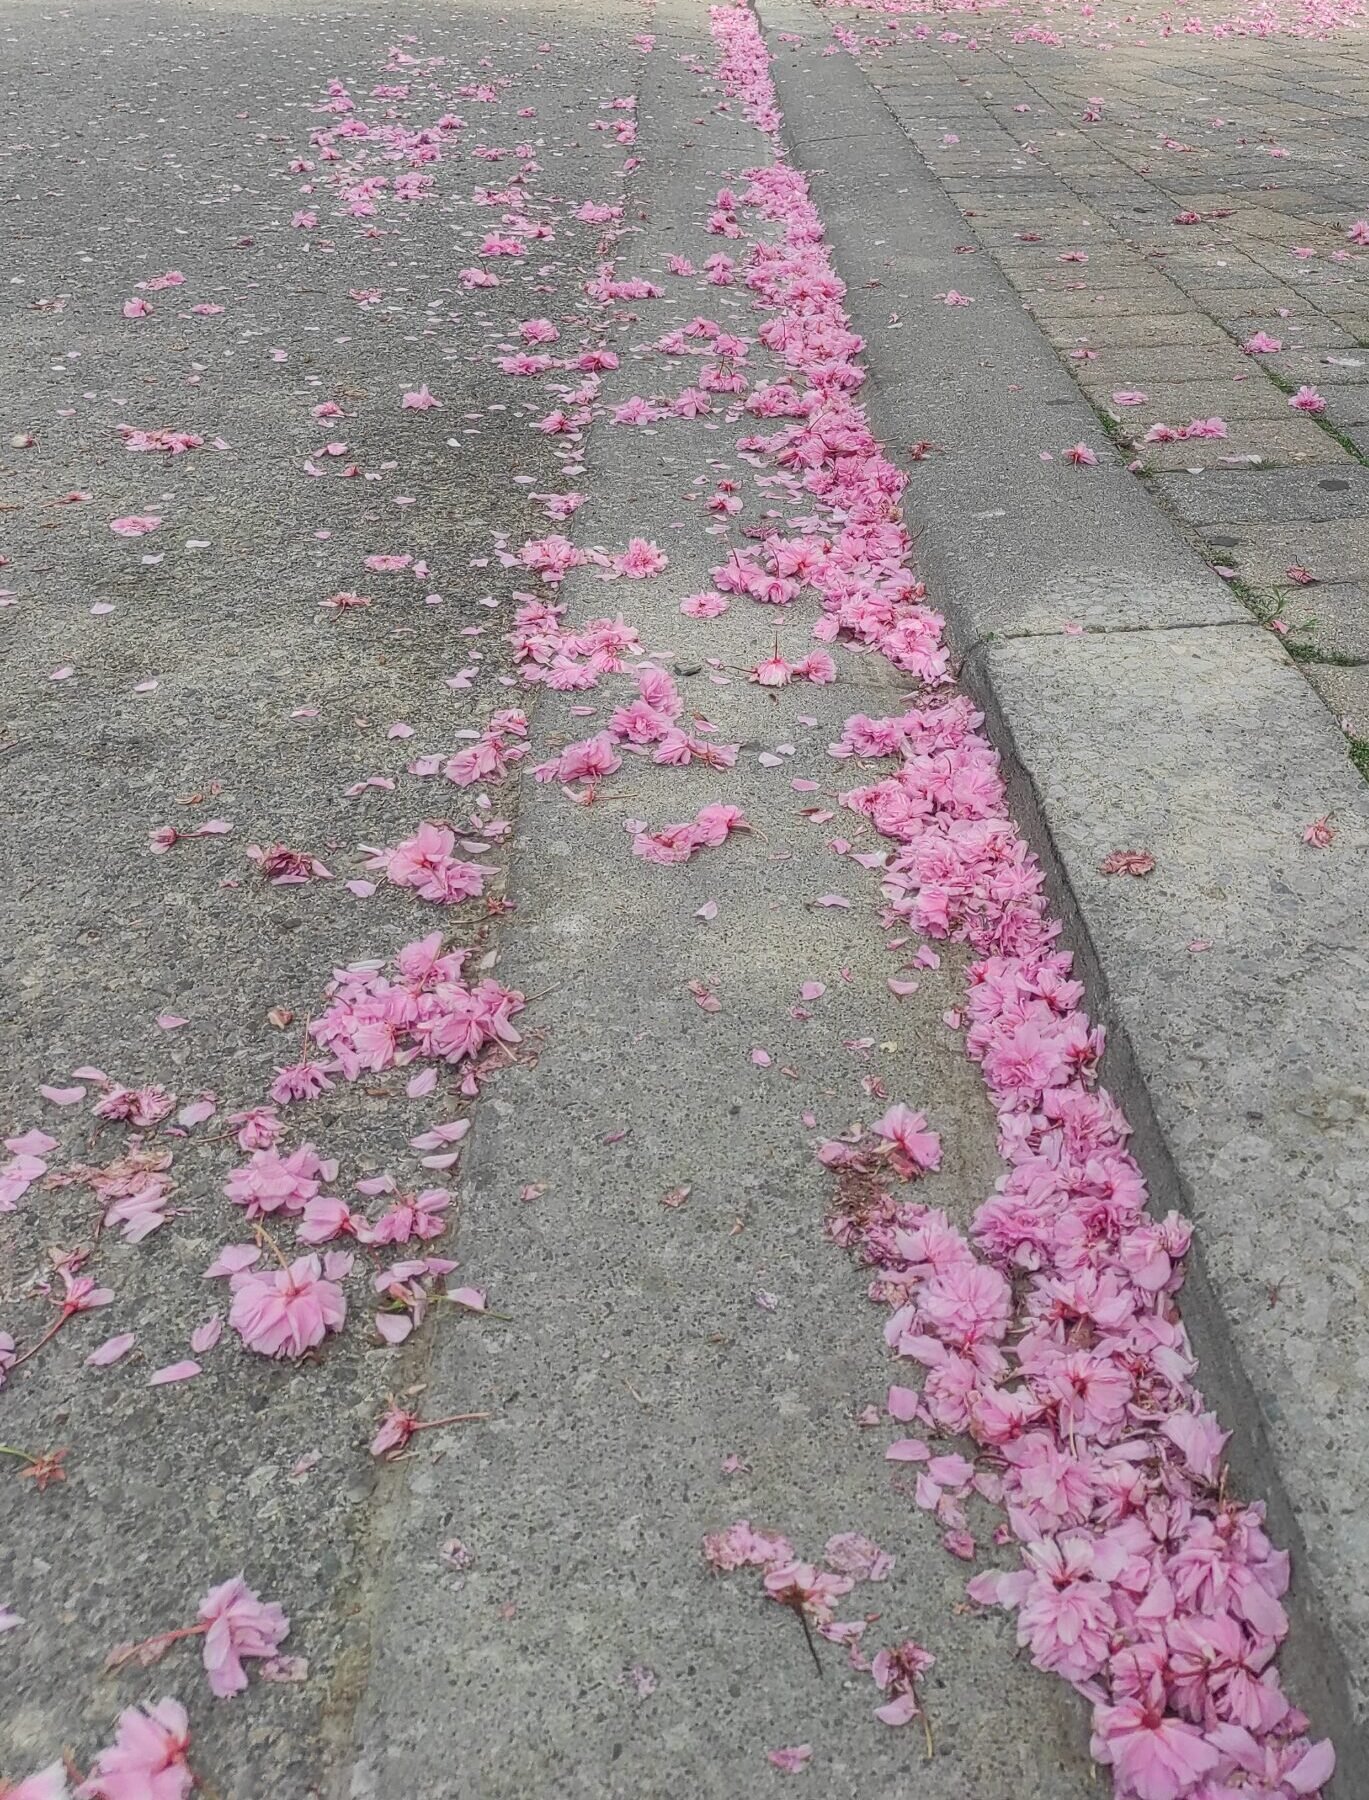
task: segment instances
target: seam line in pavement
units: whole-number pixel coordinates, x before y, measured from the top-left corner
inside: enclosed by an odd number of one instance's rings
[[[1080,636],[1094,639],[1117,636],[1131,636],[1194,631],[1261,631],[1265,629],[1253,617],[1247,621],[1235,620],[1170,621],[1150,623],[1102,625],[1088,627]],[[1052,641],[1068,635],[1056,629],[1021,628],[983,633],[965,646],[960,654],[963,661],[985,647],[1011,642],[1043,639]]]

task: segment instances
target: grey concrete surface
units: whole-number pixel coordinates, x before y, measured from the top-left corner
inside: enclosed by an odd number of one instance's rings
[[[217,1246],[244,1233],[220,1186],[240,1157],[219,1127],[176,1147],[177,1217],[139,1247],[105,1241],[94,1266],[116,1292],[110,1308],[74,1322],[0,1393],[4,1442],[69,1449],[69,1479],[39,1495],[5,1464],[0,1596],[24,1621],[0,1636],[0,1770],[7,1781],[67,1750],[84,1767],[123,1706],[172,1692],[190,1708],[193,1765],[220,1800],[382,1796],[728,1795],[782,1784],[764,1749],[811,1741],[810,1792],[978,1800],[1081,1800],[1093,1792],[1083,1708],[1014,1653],[1009,1621],[960,1612],[965,1575],[856,1411],[881,1399],[890,1368],[859,1276],[821,1233],[826,1197],[804,1112],[831,1131],[878,1106],[872,1082],[935,1113],[948,1161],[928,1190],[964,1219],[994,1179],[993,1120],[941,1014],[956,989],[953,960],[896,1003],[872,926],[877,878],[831,852],[789,782],[801,773],[836,790],[826,746],[849,710],[900,701],[884,663],[843,652],[840,684],[768,697],[738,673],[772,647],[774,621],[750,606],[705,629],[676,610],[718,552],[689,493],[726,441],[684,424],[652,435],[596,431],[586,542],[654,531],[675,558],[668,581],[570,592],[576,610],[623,606],[744,756],[725,791],[744,802],[756,832],[679,870],[634,862],[622,818],[683,816],[718,792],[704,772],[629,768],[589,812],[528,781],[502,973],[530,993],[525,1057],[478,1104],[453,1253],[507,1322],[445,1312],[399,1352],[373,1340],[363,1262],[349,1284],[349,1330],[297,1369],[249,1357],[228,1332],[187,1385],[147,1386],[215,1305],[200,1275]],[[492,955],[504,940],[490,920],[346,892],[360,842],[389,842],[457,801],[404,780],[403,765],[519,693],[499,688],[511,595],[528,577],[485,561],[500,530],[516,542],[547,527],[521,494],[571,483],[529,421],[546,402],[491,372],[485,356],[519,318],[551,310],[578,337],[598,234],[560,221],[545,261],[472,298],[453,281],[491,217],[468,200],[488,165],[443,163],[435,202],[363,222],[290,230],[314,106],[333,76],[368,95],[399,23],[391,8],[228,0],[206,8],[10,9],[4,213],[14,244],[1,340],[9,430],[38,440],[5,453],[3,702],[5,1132],[41,1122],[62,1144],[52,1160],[114,1155],[121,1139],[40,1103],[35,1086],[87,1061],[236,1107],[259,1099],[339,961],[381,954],[439,924]],[[719,180],[757,158],[758,140],[678,56],[712,65],[703,7],[411,7],[415,55],[450,56],[435,85],[513,77],[486,130],[543,140],[535,203],[615,195],[624,152],[586,128],[610,97],[643,91],[643,169],[630,180],[625,266],[647,266],[684,241],[711,253],[700,225]],[[854,1597],[880,1641],[915,1634],[939,1657],[925,1692],[936,1752],[874,1720],[875,1687],[826,1644],[818,1677],[795,1624],[745,1579],[708,1576],[699,1537],[748,1514],[817,1555],[832,1531],[863,1528],[897,1556],[891,1581]],[[287,1611],[306,1679],[210,1700],[191,1642],[151,1669],[101,1669],[113,1645],[189,1622],[205,1589],[237,1571]],[[290,1123],[359,1174],[417,1175],[407,1139],[460,1105],[449,1091],[419,1103],[392,1077],[331,1094]],[[0,1322],[27,1346],[50,1313],[35,1285],[54,1249],[90,1238],[89,1198],[59,1186],[0,1216]],[[387,1393],[437,1412],[490,1409],[491,1424],[380,1467],[365,1447]],[[261,886],[242,852],[277,838],[322,856],[338,879],[297,889]],[[180,426],[226,442],[165,463],[122,450],[117,424]],[[303,461],[336,434],[381,482],[308,476]],[[150,830],[225,815],[232,836],[148,855]],[[135,282],[175,267],[188,278],[139,323],[119,313]],[[752,322],[745,293],[682,289],[676,307]],[[586,729],[554,695],[535,711],[538,753]],[[365,572],[363,556],[406,549],[429,560],[431,582]],[[144,508],[166,515],[160,533],[129,545],[106,522]],[[109,1371],[83,1365],[95,1343],[132,1328],[138,1347]],[[401,415],[398,395],[427,380],[443,410]],[[333,618],[317,601],[348,586],[374,605]],[[619,322],[620,349],[656,332],[651,312]],[[808,1021],[790,1015],[807,978],[827,983]],[[476,648],[483,659],[475,691],[445,685]],[[698,662],[702,643],[735,667],[717,688]],[[713,981],[723,1010],[702,1013],[683,984]],[[784,648],[807,646],[810,620],[783,619]],[[834,888],[851,897],[850,915],[807,905]],[[338,400],[347,419],[316,427],[309,406]],[[474,1559],[463,1575],[441,1557],[455,1536]],[[426,76],[401,117],[430,113]],[[378,772],[396,789],[343,792]]]
[[[926,577],[965,597],[952,624],[962,647],[985,636],[1059,630],[1066,620],[1097,628],[1248,623],[1247,612],[1197,564],[1181,534],[1157,527],[1153,505],[1112,455],[1101,425],[995,265],[983,254],[956,254],[968,233],[879,99],[847,58],[826,58],[816,40],[811,51],[786,50],[782,63],[786,127],[827,214],[836,214],[842,267],[863,336],[879,327],[883,353],[874,363],[866,398],[895,454],[922,440],[936,447],[912,470],[911,503],[948,468],[957,510],[946,531],[929,536],[919,552]],[[1080,468],[1063,461],[1063,451],[1082,440],[1098,455],[1098,467]],[[1129,557],[1138,541],[1146,545],[1147,579],[1138,584]],[[797,33],[806,8],[764,11]],[[847,133],[834,151],[824,131],[834,114],[844,117]],[[938,298],[953,290],[974,300],[963,307]]]
[[[1338,1792],[1355,1796],[1369,1781],[1362,1730],[1369,1685],[1369,1620],[1361,1603],[1369,1557],[1363,1530],[1369,1469],[1357,1449],[1366,1415],[1364,1277],[1355,1212],[1369,1162],[1369,1101],[1363,1058],[1369,1035],[1369,805],[1332,720],[1271,636],[1221,610],[1221,586],[1190,550],[1184,591],[1212,603],[1211,619],[1076,618],[1094,629],[1073,639],[1038,616],[1012,641],[984,638],[984,597],[963,556],[968,451],[916,464],[907,504],[932,592],[971,654],[963,676],[984,701],[1014,775],[1016,809],[1053,871],[1059,902],[1110,1036],[1110,1079],[1138,1128],[1139,1149],[1159,1205],[1179,1204],[1198,1222],[1198,1260],[1184,1312],[1202,1351],[1204,1389],[1242,1423],[1239,1473],[1306,1556],[1297,1560],[1298,1623],[1286,1655],[1290,1686],[1318,1704],[1343,1751]],[[827,104],[841,107],[860,168],[900,194],[907,217],[886,217],[875,246],[871,217],[833,205],[845,168],[813,175],[875,380],[871,415],[892,446],[930,435],[927,418],[945,418],[946,375],[933,358],[926,369],[890,318],[875,259],[927,258],[930,221],[940,220],[942,267],[920,275],[923,291],[961,280],[953,207],[855,63],[843,57]],[[1107,557],[1133,607],[1173,579],[1180,543],[1164,513],[1125,498],[1119,474],[1108,487]],[[1002,571],[1040,560],[1050,594],[1096,570],[1099,542],[1064,504],[1024,545],[1010,508],[991,523]],[[819,163],[822,141],[805,137],[829,63],[782,40],[804,11],[785,0],[763,0],[794,155]],[[1110,883],[1096,869],[1110,848],[1148,847],[1159,865],[1148,882]],[[995,318],[983,355],[1023,362],[1005,312]],[[960,422],[962,446],[994,433],[1002,401]],[[1331,853],[1303,844],[1304,826],[1329,812],[1339,832]],[[1031,498],[1025,453],[1018,469]]]
[[[767,695],[735,673],[774,647],[770,612],[742,603],[704,628],[678,615],[678,597],[705,585],[720,542],[682,514],[666,458],[701,472],[712,455],[747,473],[701,425],[673,424],[643,449],[635,434],[596,426],[587,454],[610,510],[584,509],[586,542],[642,531],[670,550],[668,577],[615,598],[670,667],[694,668],[703,641],[733,676],[720,688],[701,669],[681,689],[744,752],[725,787],[757,829],[678,868],[628,859],[621,817],[681,818],[722,791],[705,771],[629,767],[585,810],[545,787],[525,793],[504,970],[535,994],[547,1037],[534,1074],[513,1070],[487,1102],[463,1196],[463,1251],[512,1323],[471,1322],[436,1339],[433,1383],[501,1411],[488,1433],[409,1479],[356,1740],[356,1766],[338,1800],[376,1800],[390,1794],[722,1799],[782,1785],[758,1747],[811,1741],[810,1786],[831,1800],[921,1792],[940,1800],[1081,1800],[1093,1792],[1082,1709],[1012,1654],[1004,1625],[956,1613],[965,1579],[853,1413],[881,1393],[889,1371],[859,1277],[820,1235],[825,1193],[804,1112],[826,1130],[862,1113],[861,1080],[928,1099],[958,1145],[930,1193],[962,1219],[997,1167],[991,1115],[941,1016],[955,989],[951,963],[898,1004],[871,924],[874,882],[800,815],[790,779],[814,779],[835,803],[828,743],[852,709],[888,710],[900,692],[887,664],[840,649],[838,684]],[[747,1579],[708,1576],[697,1551],[701,1534],[745,1515],[818,1545],[845,1526],[898,1550],[888,1587],[862,1590],[880,1631],[920,1636],[939,1656],[928,1700],[937,1754],[927,1767],[921,1740],[868,1722],[869,1683],[827,1650],[819,1679],[799,1636]],[[650,176],[635,190],[644,226],[623,265],[659,273],[667,249],[702,259],[714,244],[699,228],[717,187],[759,157],[750,128],[720,119],[688,144],[710,89],[659,58],[642,71],[640,110]],[[533,720],[539,755],[594,726],[548,694]],[[434,1574],[434,1547],[455,1533],[475,1549],[476,1565],[458,1583]],[[703,300],[685,287],[651,309],[652,335],[684,322]],[[747,330],[749,296],[705,289],[708,314]],[[599,584],[573,576],[564,589],[574,616],[603,610]],[[653,389],[652,367],[625,360],[606,397]],[[782,653],[799,655],[810,624],[787,608],[776,620]],[[808,1021],[788,1017],[802,980],[828,984]],[[852,899],[851,913],[815,912],[809,902],[832,889]],[[711,984],[723,1009],[701,1012],[685,984]],[[649,1667],[659,1685],[640,1699],[628,1670]],[[767,769],[757,755],[788,741],[796,754]],[[677,1211],[660,1198],[683,1183],[692,1191]],[[530,1182],[547,1190],[528,1205],[514,1198]],[[697,29],[678,41],[709,60]],[[694,915],[711,898],[720,911],[710,926]],[[743,1475],[722,1473],[729,1453],[749,1465]]]
[[[41,1122],[71,1157],[114,1157],[123,1135],[43,1104],[35,1085],[86,1062],[191,1095],[212,1088],[226,1110],[259,1100],[338,962],[393,950],[445,920],[396,892],[357,901],[342,886],[361,869],[356,844],[390,842],[453,803],[401,774],[416,751],[450,751],[499,670],[512,580],[500,567],[472,568],[500,527],[520,538],[546,524],[511,474],[554,485],[559,465],[483,352],[547,300],[535,271],[472,298],[454,280],[491,215],[463,203],[490,167],[467,157],[441,172],[451,203],[382,214],[383,237],[329,217],[314,238],[289,228],[316,103],[334,76],[370,91],[397,28],[392,8],[244,0],[192,9],[153,4],[8,7],[1,22],[6,256],[0,311],[4,435],[0,439],[0,586],[17,596],[1,613],[0,1096],[5,1134]],[[240,1155],[213,1125],[176,1155],[180,1216],[138,1247],[107,1239],[98,1258],[116,1303],[71,1325],[0,1393],[0,1442],[69,1449],[69,1480],[37,1495],[8,1458],[0,1472],[0,1592],[26,1623],[0,1636],[0,1778],[17,1778],[68,1745],[82,1766],[132,1701],[177,1692],[191,1709],[194,1763],[223,1800],[295,1800],[320,1792],[364,1669],[370,1587],[384,1553],[388,1486],[365,1449],[386,1393],[421,1379],[427,1341],[393,1352],[371,1341],[364,1262],[350,1285],[353,1326],[314,1366],[273,1366],[224,1338],[189,1384],[149,1389],[149,1373],[188,1354],[188,1333],[224,1301],[200,1276],[218,1244],[243,1232],[220,1184]],[[407,8],[426,51],[453,58],[440,86],[479,77],[487,56],[523,96],[488,109],[505,143],[536,129],[550,149],[547,192],[609,192],[624,153],[583,132],[587,97],[632,91],[636,7]],[[238,1571],[292,1616],[285,1650],[309,1659],[309,1680],[210,1700],[191,1644],[149,1671],[100,1672],[113,1645],[190,1621],[205,1589]],[[393,1080],[332,1095],[292,1127],[336,1152],[348,1179],[379,1169],[422,1175],[406,1140],[435,1116]],[[0,1222],[0,1327],[29,1342],[53,1309],[30,1289],[54,1246],[88,1241],[95,1214],[82,1189],[35,1192]],[[294,889],[261,884],[243,850],[276,839],[317,852],[339,879]],[[167,460],[122,449],[117,423],[186,428],[230,444]],[[548,256],[570,288],[592,269],[597,231],[570,222]],[[307,476],[304,459],[336,435],[380,481]],[[219,814],[234,833],[149,856],[149,831]],[[187,277],[137,323],[120,316],[134,284],[171,268]],[[433,581],[366,572],[363,556],[404,549],[430,561]],[[138,1348],[115,1369],[85,1369],[86,1352],[121,1330],[137,1330]],[[155,537],[122,542],[106,521],[145,508],[167,518]],[[332,616],[317,602],[344,586],[374,596],[371,609]],[[474,648],[484,651],[484,693],[446,687]],[[444,410],[401,414],[400,393],[426,379]],[[395,791],[345,799],[347,786],[376,772],[399,777]],[[328,398],[349,416],[325,427],[308,410]],[[363,309],[348,293],[374,284],[385,300]],[[288,1034],[266,1021],[276,1005],[296,1015]],[[166,1010],[191,1021],[170,1034],[153,1023]],[[89,503],[51,504],[73,488],[92,493]]]
[[[227,1335],[187,1386],[148,1387],[208,1312],[202,1268],[241,1227],[220,1186],[238,1156],[216,1128],[176,1148],[177,1217],[143,1246],[100,1246],[115,1304],[70,1326],[0,1394],[3,1441],[70,1449],[69,1480],[39,1495],[6,1465],[0,1596],[24,1621],[0,1636],[0,1771],[17,1777],[67,1747],[84,1764],[123,1705],[173,1691],[190,1705],[194,1765],[220,1800],[732,1796],[782,1785],[764,1750],[811,1741],[810,1793],[947,1800],[1081,1800],[1096,1793],[1082,1705],[1013,1652],[1009,1621],[960,1611],[965,1576],[857,1413],[881,1397],[890,1370],[860,1276],[825,1239],[813,1139],[899,1097],[929,1112],[948,1153],[926,1193],[964,1220],[997,1172],[991,1116],[942,1014],[957,989],[953,957],[896,1003],[875,933],[876,881],[799,810],[839,786],[825,748],[850,710],[894,707],[901,693],[882,662],[844,649],[836,686],[763,693],[742,676],[770,648],[806,649],[811,618],[740,606],[706,629],[677,612],[716,556],[693,485],[731,450],[706,424],[592,433],[585,481],[528,424],[547,402],[487,365],[517,319],[551,310],[578,339],[599,233],[570,223],[567,201],[626,193],[625,270],[718,248],[701,226],[715,189],[761,153],[713,85],[704,6],[688,0],[389,6],[253,0],[53,11],[13,0],[0,187],[13,242],[0,335],[9,426],[0,483],[3,607],[3,1118],[51,1128],[65,1158],[114,1155],[118,1140],[39,1105],[34,1087],[85,1061],[237,1106],[257,1100],[337,965],[446,925],[530,995],[524,1052],[477,1104],[452,1253],[494,1311],[437,1316],[400,1352],[372,1339],[363,1262],[346,1335],[297,1369],[251,1359]],[[1361,1473],[1326,1422],[1356,1404],[1357,1323],[1291,1259],[1277,1281],[1299,1306],[1258,1316],[1259,1260],[1288,1249],[1295,1201],[1311,1196],[1318,1244],[1340,1243],[1365,1114],[1350,1051],[1362,916],[1336,885],[1364,859],[1360,813],[1292,669],[1105,458],[1089,413],[1004,285],[948,262],[954,224],[914,163],[905,220],[866,197],[825,207],[871,350],[876,423],[943,441],[912,494],[931,579],[950,606],[1088,960],[1159,1191],[1189,1203],[1211,1241],[1213,1305],[1196,1318],[1211,1392],[1247,1404],[1245,1469],[1312,1553],[1289,1684],[1337,1725],[1341,1670],[1306,1615],[1335,1556],[1353,1567]],[[496,795],[520,834],[495,887],[515,905],[508,921],[347,894],[361,842],[389,842],[455,802],[403,779],[404,763],[515,699],[499,634],[526,579],[489,553],[547,527],[523,495],[569,482],[594,490],[574,529],[586,544],[655,535],[673,561],[656,583],[566,585],[574,613],[622,609],[742,758],[726,780],[630,763],[587,809],[528,779]],[[410,28],[413,54],[447,56],[395,110],[426,118],[441,89],[510,78],[476,129],[539,144],[531,204],[557,212],[557,240],[496,290],[465,295],[453,280],[495,215],[470,200],[510,163],[446,159],[433,202],[294,232],[300,154],[329,78],[367,95]],[[699,1537],[747,1515],[814,1555],[832,1531],[863,1529],[897,1556],[891,1581],[852,1596],[875,1644],[913,1634],[938,1656],[925,1693],[935,1751],[873,1720],[874,1686],[825,1644],[818,1675],[795,1624],[746,1578],[707,1575]],[[151,1670],[102,1671],[113,1644],[189,1621],[201,1592],[237,1570],[288,1611],[307,1678],[212,1702],[188,1645]],[[332,1094],[291,1124],[361,1173],[417,1174],[407,1140],[461,1102],[412,1100],[394,1077]],[[56,1251],[90,1238],[93,1208],[78,1188],[48,1187],[0,1219],[0,1326],[29,1343],[50,1313],[36,1286]],[[830,57],[825,119],[796,96],[790,139],[859,193],[896,166],[863,125],[864,77]],[[679,382],[632,348],[697,310],[751,325],[746,291],[698,287],[617,318],[610,395]],[[624,818],[676,819],[718,796],[743,803],[754,831],[679,868],[633,860]],[[494,1418],[379,1467],[365,1445],[386,1394]],[[1167,846],[1154,885],[1119,892],[1090,877],[1105,821]],[[295,889],[262,887],[242,851],[275,838],[315,851],[339,879]],[[228,444],[166,462],[122,451],[117,424],[183,426]],[[641,93],[641,168],[592,124],[629,92]],[[1199,966],[1212,1038],[1180,1036],[1163,1010]],[[532,711],[537,756],[590,728],[553,693]],[[227,815],[233,835],[148,856],[151,828]],[[139,323],[119,314],[135,283],[172,267],[188,278]],[[335,432],[379,482],[303,470]],[[430,562],[431,582],[364,572],[365,554],[403,548]],[[1323,863],[1289,837],[1330,806],[1342,835]],[[1288,1043],[1308,999],[1327,1008],[1290,1091]],[[102,1373],[83,1357],[114,1330],[137,1329],[136,1352]],[[138,544],[113,539],[107,519],[145,508],[168,522]],[[372,607],[332,618],[316,602],[343,586],[372,594]],[[424,380],[443,410],[401,415],[399,393]],[[1066,470],[1057,450],[1084,435],[1101,467]],[[936,306],[938,285],[983,292],[982,311]],[[1210,962],[1184,951],[1191,913],[1215,938]],[[348,417],[317,428],[308,407],[329,397]],[[1241,1240],[1242,1203],[1255,1193],[1261,1235]],[[447,686],[479,649],[477,688]],[[1364,1630],[1353,1594],[1331,1623]],[[1213,768],[1226,731],[1246,754]],[[827,991],[795,1017],[803,979]],[[344,791],[380,772],[395,790]]]
[[[1360,23],[1270,7],[1257,33],[1233,16],[1189,15],[1181,34],[1161,0],[1130,6],[1124,20],[1098,11],[1067,15],[1047,0],[1025,0],[1010,33],[991,7],[969,32],[920,32],[906,23],[858,35],[869,78],[960,213],[968,250],[985,251],[1049,339],[1110,432],[1167,499],[1182,499],[1169,478],[1183,474],[1251,485],[1250,507],[1270,506],[1269,567],[1278,574],[1308,560],[1298,547],[1307,525],[1278,494],[1299,492],[1305,473],[1358,472],[1365,457],[1366,256],[1348,232],[1359,215],[1369,161],[1369,56]],[[1344,666],[1367,622],[1340,615],[1324,622],[1302,668],[1353,744],[1360,769],[1369,768],[1369,712],[1361,702],[1346,707]],[[1221,438],[1147,444],[1148,427],[1217,415],[1227,422]],[[1233,592],[1263,621],[1279,603],[1243,571]],[[1326,404],[1321,414],[1290,410],[1289,397],[1303,382],[1319,389]],[[1257,328],[1280,339],[1280,353],[1246,356],[1240,347]],[[1205,508],[1175,508],[1181,528],[1202,539]],[[1145,399],[1119,408],[1110,395],[1140,389]],[[1213,562],[1227,563],[1218,544],[1205,540]]]

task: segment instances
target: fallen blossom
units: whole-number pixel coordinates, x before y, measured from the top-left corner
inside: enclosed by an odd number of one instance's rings
[[[925,1117],[901,1104],[892,1106],[871,1127],[871,1132],[880,1140],[879,1149],[904,1180],[939,1168],[941,1159],[941,1142],[938,1134],[928,1129]]]
[[[391,1400],[370,1443],[370,1453],[377,1458],[391,1460],[402,1454],[417,1433],[456,1424],[480,1422],[490,1418],[489,1412],[468,1413],[427,1420]],[[452,1566],[465,1567],[466,1563],[457,1563]]]
[[[1105,875],[1126,874],[1136,877],[1143,877],[1151,873],[1156,866],[1156,860],[1150,852],[1118,849],[1111,852],[1098,866],[1099,872]]]
[[[228,1319],[247,1347],[269,1357],[299,1357],[322,1342],[329,1332],[340,1330],[346,1316],[346,1302],[340,1286],[324,1277],[319,1257],[306,1254],[284,1268],[263,1272],[247,1268],[231,1276],[233,1296]]]
[[[190,1742],[188,1715],[178,1701],[170,1698],[125,1709],[117,1716],[114,1742],[98,1752],[79,1791],[84,1800],[187,1800],[196,1781],[187,1761]]]
[[[767,1760],[774,1767],[785,1774],[797,1774],[806,1770],[813,1753],[811,1744],[804,1744],[765,1751]]]
[[[693,821],[668,826],[653,832],[640,822],[626,821],[625,826],[632,834],[634,854],[654,863],[671,864],[687,861],[699,848],[720,846],[731,833],[751,829],[739,807],[723,803],[716,803],[700,809]]]
[[[246,1689],[247,1675],[242,1663],[244,1658],[272,1658],[289,1630],[289,1619],[277,1603],[266,1602],[239,1577],[229,1579],[208,1592],[200,1604],[197,1617],[207,1627],[203,1644],[203,1659],[212,1692],[219,1698],[227,1698]]]

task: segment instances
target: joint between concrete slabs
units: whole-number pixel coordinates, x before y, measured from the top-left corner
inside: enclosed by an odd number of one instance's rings
[[[1093,639],[1179,632],[1229,630],[1241,632],[1265,629],[1252,617],[1245,620],[1235,619],[1155,622],[1130,624],[1119,623],[1085,627],[1080,636]],[[960,651],[961,663],[967,663],[981,651],[995,646],[1030,640],[1053,639],[1066,635],[1057,629],[1037,629],[1025,627],[984,633]]]

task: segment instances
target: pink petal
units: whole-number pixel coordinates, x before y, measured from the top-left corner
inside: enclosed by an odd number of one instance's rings
[[[912,1462],[928,1460],[930,1454],[929,1447],[920,1439],[906,1438],[892,1443],[886,1448],[885,1459],[898,1462]]]
[[[166,1366],[154,1372],[149,1378],[149,1385],[163,1385],[182,1381],[198,1375],[201,1371],[201,1365],[197,1362],[187,1359]]]
[[[232,1244],[224,1247],[205,1271],[202,1279],[229,1277],[255,1265],[260,1259],[262,1252],[258,1246],[247,1244]]]
[[[86,1097],[86,1090],[84,1086],[61,1087],[40,1084],[38,1091],[42,1097],[57,1106],[64,1107],[77,1104]]]
[[[901,1726],[909,1722],[918,1715],[919,1709],[914,1695],[910,1692],[905,1692],[875,1709],[875,1717],[891,1727]]]
[[[799,1773],[805,1770],[812,1755],[812,1746],[804,1745],[785,1747],[765,1752],[767,1759],[776,1769],[786,1773]]]
[[[199,1355],[215,1347],[221,1336],[223,1325],[222,1316],[215,1314],[194,1329],[190,1339],[191,1349]]]
[[[136,1334],[130,1332],[109,1337],[86,1357],[85,1362],[88,1367],[107,1367],[118,1361],[132,1348],[136,1340]]]

